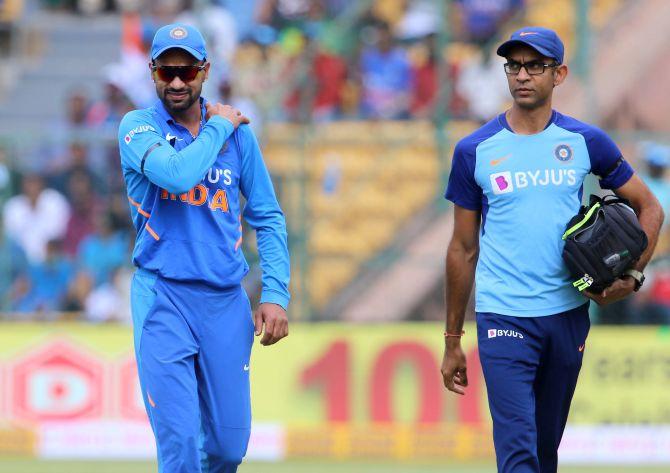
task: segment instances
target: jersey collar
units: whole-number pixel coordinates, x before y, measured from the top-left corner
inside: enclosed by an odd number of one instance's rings
[[[506,118],[506,112],[502,112],[498,117],[499,124],[512,133],[515,133],[510,126]],[[556,110],[552,110],[552,113],[550,118],[543,130],[546,130],[551,124],[555,123],[558,115]]]
[[[176,122],[167,110],[161,100],[157,100],[154,106],[160,117],[165,121],[170,124],[174,125]],[[206,104],[208,103],[206,99],[202,97],[199,98],[201,109],[201,129],[206,122],[205,115],[206,117]]]

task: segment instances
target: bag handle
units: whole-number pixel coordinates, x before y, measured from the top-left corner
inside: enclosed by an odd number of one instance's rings
[[[594,202],[598,202],[602,205],[610,205],[614,204],[621,203],[630,207],[631,207],[630,202],[626,199],[618,196],[614,194],[608,194],[602,197],[602,198],[596,195],[592,194],[590,197],[590,206],[594,204]]]
[[[597,202],[592,206],[589,209],[581,220],[565,231],[562,237],[563,240],[565,240],[573,233],[580,229],[583,225],[587,223],[595,211],[597,211],[601,206],[601,202]]]

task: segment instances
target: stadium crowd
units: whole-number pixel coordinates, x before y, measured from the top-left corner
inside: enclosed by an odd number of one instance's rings
[[[11,148],[0,148],[0,179],[3,217],[0,247],[0,267],[8,269],[0,276],[3,309],[17,319],[29,314],[48,319],[64,311],[83,315],[91,321],[129,320],[129,280],[132,270],[130,256],[134,235],[128,213],[116,142],[116,128],[122,116],[130,109],[148,107],[157,99],[147,68],[147,49],[157,27],[173,21],[194,22],[207,35],[212,72],[202,95],[234,105],[251,118],[254,129],[262,139],[265,121],[319,122],[342,119],[386,120],[429,119],[441,114],[484,122],[504,108],[509,96],[499,58],[479,51],[490,51],[502,25],[524,13],[524,0],[498,1],[460,0],[450,3],[449,43],[442,43],[439,3],[420,0],[357,2],[349,0],[219,0],[194,10],[188,0],[168,0],[99,2],[94,10],[91,1],[43,0],[43,7],[77,14],[116,10],[123,20],[123,35],[119,61],[105,68],[103,94],[91,94],[84,86],[71,90],[65,102],[63,121],[35,146],[38,164],[18,172],[12,164]],[[656,304],[661,320],[670,320],[670,281],[660,289],[648,292],[643,304]],[[643,155],[655,155],[656,175],[670,166],[666,148],[648,148]],[[667,212],[670,207],[670,190],[661,178],[656,189]],[[448,58],[442,71],[440,57]],[[103,96],[94,102],[90,96]]]

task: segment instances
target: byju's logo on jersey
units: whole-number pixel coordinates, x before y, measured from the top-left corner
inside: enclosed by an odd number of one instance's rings
[[[524,337],[522,333],[513,330],[501,329],[488,329],[488,338],[507,337],[523,339]]]
[[[511,173],[512,172],[506,171],[505,172],[495,173],[490,175],[490,179],[494,195],[495,194],[504,194],[509,193],[513,191],[513,185]]]
[[[134,135],[142,133],[149,131],[157,131],[150,125],[139,125],[133,129],[128,132],[124,137],[124,141],[127,145],[131,142]]]
[[[565,144],[561,144],[556,147],[554,151],[554,155],[559,161],[564,162],[569,162],[573,157],[573,152],[570,146]]]
[[[519,171],[512,173],[508,171],[499,173],[490,174],[491,187],[494,194],[504,194],[530,187],[563,186],[574,186],[577,182],[577,175],[575,169],[549,169],[529,171]]]

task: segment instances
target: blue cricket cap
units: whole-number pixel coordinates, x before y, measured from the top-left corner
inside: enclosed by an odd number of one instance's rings
[[[151,51],[151,60],[155,60],[159,56],[168,49],[177,48],[183,49],[192,55],[198,60],[206,59],[207,55],[204,38],[195,26],[177,23],[179,24],[170,24],[162,27],[155,33],[152,44]]]
[[[555,59],[559,64],[563,64],[564,54],[564,47],[563,43],[555,31],[541,27],[524,27],[512,33],[509,40],[500,45],[497,50],[498,56],[507,57],[513,46],[520,45],[527,45],[534,49],[544,56]]]

